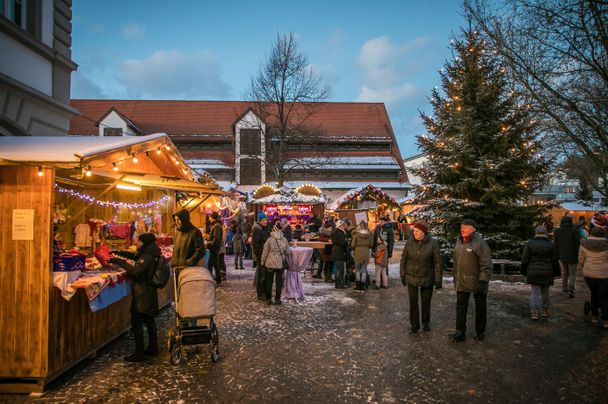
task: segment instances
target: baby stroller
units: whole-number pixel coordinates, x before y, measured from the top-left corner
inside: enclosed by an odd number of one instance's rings
[[[176,307],[176,322],[175,329],[168,332],[168,348],[170,355],[170,360],[173,365],[177,365],[181,360],[182,346],[189,345],[210,344],[211,359],[215,364],[219,359],[219,336],[214,317],[216,304],[215,283],[210,272],[202,267],[187,267],[175,270],[174,280]]]

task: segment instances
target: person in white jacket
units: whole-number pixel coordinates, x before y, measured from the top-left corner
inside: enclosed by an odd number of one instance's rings
[[[274,279],[276,279],[275,292],[275,299],[274,304],[281,305],[281,297],[283,282],[283,275],[285,268],[287,255],[290,253],[289,243],[285,237],[281,222],[277,222],[273,228],[269,238],[265,242],[261,258],[261,263],[265,269],[265,296],[268,304],[272,304],[272,288]]]
[[[601,308],[603,323],[603,328],[608,329],[608,242],[605,229],[600,227],[594,227],[591,231],[589,239],[581,239],[578,258],[578,271],[582,271],[585,280],[591,292],[591,303],[592,323],[599,323],[599,311]]]

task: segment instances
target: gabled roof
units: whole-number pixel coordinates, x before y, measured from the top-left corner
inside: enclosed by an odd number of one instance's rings
[[[131,120],[117,109],[115,107],[111,107],[108,111],[99,118],[95,124],[95,126],[99,127],[99,126],[104,119],[113,112],[114,112],[122,119],[126,122],[127,126],[128,126],[135,130],[137,133],[142,134],[143,132],[139,126],[138,126]]]
[[[97,135],[98,132],[94,124],[112,108],[121,112],[122,116],[126,117],[133,122],[137,122],[143,133],[151,133],[163,131],[171,135],[186,135],[199,134],[232,136],[232,125],[252,108],[253,103],[244,101],[190,101],[156,100],[77,100],[71,100],[71,105],[80,111],[81,115],[72,118],[70,125],[70,135]],[[327,102],[318,104],[318,110],[310,119],[310,125],[320,125],[328,136],[380,137],[393,138],[388,115],[383,103],[361,103]]]

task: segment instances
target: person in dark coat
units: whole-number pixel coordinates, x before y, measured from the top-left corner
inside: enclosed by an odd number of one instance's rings
[[[268,227],[268,220],[265,214],[261,210],[258,213],[258,223],[254,224],[252,230],[252,245],[253,253],[255,257],[256,265],[255,283],[258,300],[265,300],[265,269],[262,264],[261,259],[263,253],[264,245],[270,234]]]
[[[326,244],[321,252],[321,259],[317,273],[312,277],[317,278],[321,278],[321,274],[324,274],[324,282],[332,282],[332,275],[334,264],[332,257],[332,244]],[[319,231],[319,236],[318,241],[326,243],[330,241],[332,236],[334,232],[334,228],[328,220]]]
[[[423,330],[426,332],[430,331],[430,310],[433,287],[441,290],[443,274],[439,243],[428,234],[429,228],[425,223],[419,222],[413,225],[413,237],[406,242],[402,255],[400,266],[400,272],[402,283],[407,286],[408,290],[410,309],[410,317],[411,333],[417,333],[420,328],[418,297],[420,293],[421,302]]]
[[[205,255],[205,248],[202,233],[190,222],[190,214],[186,209],[182,209],[173,214],[173,218],[175,222],[176,228],[173,252],[171,263],[173,269],[191,266],[199,266],[199,262]]]
[[[236,226],[235,230],[235,234],[232,241],[232,248],[234,255],[234,265],[236,270],[240,269],[244,269],[243,262],[244,246],[246,241],[244,238],[245,236],[243,235],[241,226]]]
[[[292,241],[292,230],[291,226],[286,218],[283,218],[281,221],[281,226],[283,230],[284,235],[287,241],[290,242]]]
[[[574,226],[572,216],[567,216],[562,217],[560,225],[554,232],[554,236],[562,273],[562,289],[564,293],[568,293],[571,298],[575,297],[576,270],[578,262],[578,256],[580,241],[579,233]]]
[[[220,257],[221,250],[224,242],[223,229],[221,218],[218,212],[214,212],[209,216],[212,222],[212,226],[209,233],[207,246],[209,251],[208,269],[212,274],[215,269],[215,279],[218,286],[222,281],[222,271]]]
[[[374,236],[372,242],[372,251],[375,257],[380,248],[386,248],[386,252],[383,256],[383,259],[381,263],[376,262],[375,269],[375,289],[384,288],[384,289],[388,288],[388,273],[389,259],[391,258],[394,244],[394,230],[386,217],[380,217],[377,225],[374,231]]]
[[[340,289],[346,289],[345,280],[345,269],[347,258],[347,248],[348,244],[345,231],[346,225],[342,220],[338,220],[334,231],[331,238],[332,240],[332,259],[334,263],[336,271],[335,274],[335,288]]]
[[[292,239],[295,240],[300,240],[300,239],[302,235],[302,226],[301,224],[297,224],[295,227],[295,228],[292,233]]]
[[[527,242],[522,253],[521,270],[522,275],[527,276],[527,283],[531,285],[531,295],[530,299],[531,317],[532,320],[539,320],[539,314],[545,317],[549,317],[549,307],[550,303],[549,288],[553,283],[553,278],[560,275],[559,260],[557,254],[557,250],[553,242],[548,238],[546,226],[538,226],[535,230],[535,237]]]
[[[158,356],[157,329],[154,316],[158,315],[158,303],[157,290],[150,283],[154,275],[157,261],[161,255],[161,251],[157,244],[155,235],[151,233],[141,233],[137,239],[137,253],[126,251],[115,251],[115,254],[132,260],[136,263],[132,265],[120,258],[114,257],[109,261],[126,270],[129,275],[133,280],[131,291],[132,298],[131,305],[131,322],[136,345],[135,351],[124,359],[130,362],[139,362],[145,360],[145,355]],[[148,347],[144,350],[144,339],[143,326],[145,322],[148,331],[149,341]]]
[[[460,235],[456,242],[453,263],[454,281],[457,294],[456,332],[450,336],[453,342],[465,341],[466,329],[466,320],[470,296],[472,292],[475,300],[475,326],[477,334],[475,338],[480,341],[484,339],[487,319],[487,301],[488,285],[492,272],[491,252],[489,246],[476,231],[477,225],[473,219],[464,219],[461,223]]]

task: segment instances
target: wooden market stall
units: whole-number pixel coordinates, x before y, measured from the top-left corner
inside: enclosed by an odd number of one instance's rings
[[[400,211],[399,205],[396,200],[384,192],[379,188],[369,184],[365,186],[350,190],[328,205],[328,210],[336,213],[340,218],[347,217],[354,223],[358,223],[363,216],[367,216],[367,221],[370,228],[374,228],[379,217],[384,216],[388,217],[389,221],[395,221]]]
[[[0,137],[0,269],[0,392],[42,392],[47,384],[63,372],[122,334],[130,328],[130,295],[93,312],[91,303],[84,291],[77,289],[70,300],[63,299],[61,290],[54,286],[53,257],[54,235],[62,234],[65,243],[72,243],[74,225],[96,218],[107,220],[138,220],[149,214],[158,213],[157,225],[166,233],[172,231],[171,214],[175,208],[175,191],[196,195],[222,193],[215,186],[198,183],[196,176],[184,162],[167,135],[156,134],[147,136],[125,137]],[[166,304],[173,299],[171,282],[165,289],[159,291],[159,304]],[[94,244],[82,250],[89,252],[94,248]],[[114,247],[127,247],[119,243]]]
[[[575,202],[561,202],[559,205],[551,209],[550,214],[552,221],[555,226],[559,226],[560,223],[563,216],[568,215],[572,216],[576,223],[578,220],[582,215],[588,223],[596,212],[604,211],[608,211],[608,207],[597,204],[585,205]]]
[[[255,213],[254,217],[257,218],[257,212],[262,211],[267,216],[269,221],[286,218],[291,226],[307,224],[314,216],[322,218],[324,214],[326,199],[324,194],[315,186],[307,184],[297,189],[292,189],[286,188],[276,189],[268,185],[263,185],[254,192],[251,204]]]

